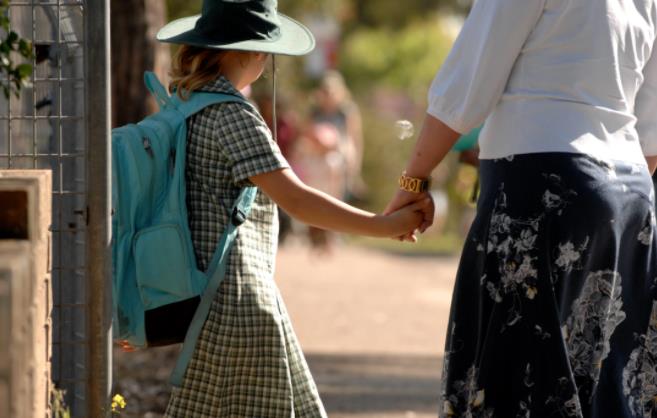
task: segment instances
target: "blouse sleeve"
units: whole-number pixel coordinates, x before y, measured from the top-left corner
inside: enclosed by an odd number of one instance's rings
[[[253,185],[248,179],[253,176],[270,172],[289,167],[288,161],[284,158],[269,129],[264,121],[255,110],[238,103],[229,103],[226,110],[218,122],[218,128],[221,132],[220,138],[224,152],[232,164],[231,172],[235,185],[240,186]]]
[[[655,42],[651,56],[643,70],[644,80],[637,94],[635,102],[635,115],[637,119],[636,127],[644,155],[649,156],[653,156],[657,155],[657,49],[657,41]]]
[[[514,64],[526,41],[542,14],[545,0],[477,0],[474,5],[449,55],[434,79],[429,91],[427,112],[460,133],[468,132],[482,123],[499,100],[505,88]]]

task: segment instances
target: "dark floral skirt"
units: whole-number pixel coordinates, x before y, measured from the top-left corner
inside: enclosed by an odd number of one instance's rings
[[[441,417],[491,417],[504,418],[535,417],[620,418],[657,416],[657,237],[655,233],[654,194],[650,175],[644,166],[622,162],[604,163],[583,155],[563,153],[519,155],[505,159],[481,161],[481,192],[476,217],[464,248],[454,290],[444,364]]]

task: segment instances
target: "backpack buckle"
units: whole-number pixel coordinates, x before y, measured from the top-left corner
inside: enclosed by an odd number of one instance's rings
[[[154,154],[151,143],[150,139],[147,137],[143,137],[142,140],[142,144],[144,149],[148,154],[151,158],[154,158]]]
[[[231,217],[231,220],[234,226],[239,226],[245,222],[246,220],[246,215],[239,207],[235,207],[233,210]]]

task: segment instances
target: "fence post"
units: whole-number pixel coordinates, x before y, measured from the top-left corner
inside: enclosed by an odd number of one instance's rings
[[[0,341],[5,342],[0,345],[0,417],[27,418],[49,416],[51,381],[50,377],[51,347],[51,313],[52,309],[51,276],[51,172],[47,170],[0,170],[0,251]]]
[[[109,417],[109,402],[111,386],[111,301],[110,201],[110,108],[110,71],[109,0],[87,0],[86,47],[86,105],[88,150],[87,154],[88,180],[88,229],[87,261],[89,290],[88,295],[88,330],[89,342],[87,404],[87,417]]]

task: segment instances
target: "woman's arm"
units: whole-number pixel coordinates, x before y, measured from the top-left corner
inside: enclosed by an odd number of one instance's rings
[[[657,106],[657,41],[655,41],[651,56],[643,69],[644,80],[636,95],[634,112],[637,119],[636,127],[639,138],[650,172],[654,173],[657,166],[657,119],[655,116],[655,110]]]
[[[451,149],[458,139],[460,134],[438,119],[427,113],[412,155],[407,163],[405,171],[408,176],[422,178],[428,178],[433,170],[443,159]]]
[[[284,210],[293,217],[305,223],[324,229],[353,234],[381,237],[389,237],[412,233],[420,225],[423,217],[421,213],[431,202],[427,199],[418,201],[403,210],[389,216],[377,215],[351,206],[320,191],[306,185],[289,169],[282,169],[251,177],[250,180]]]
[[[413,177],[425,179],[429,177],[432,171],[450,150],[461,135],[442,122],[429,114],[427,114],[424,121],[416,144],[413,153],[406,166],[406,175]],[[404,191],[399,189],[385,210],[384,214],[392,213],[396,210],[426,197],[427,193],[419,194]],[[430,210],[423,211],[423,222],[420,228],[421,233],[433,223],[433,206]]]
[[[648,165],[648,168],[651,174],[654,174],[656,169],[657,169],[657,156],[647,156],[645,157]]]

